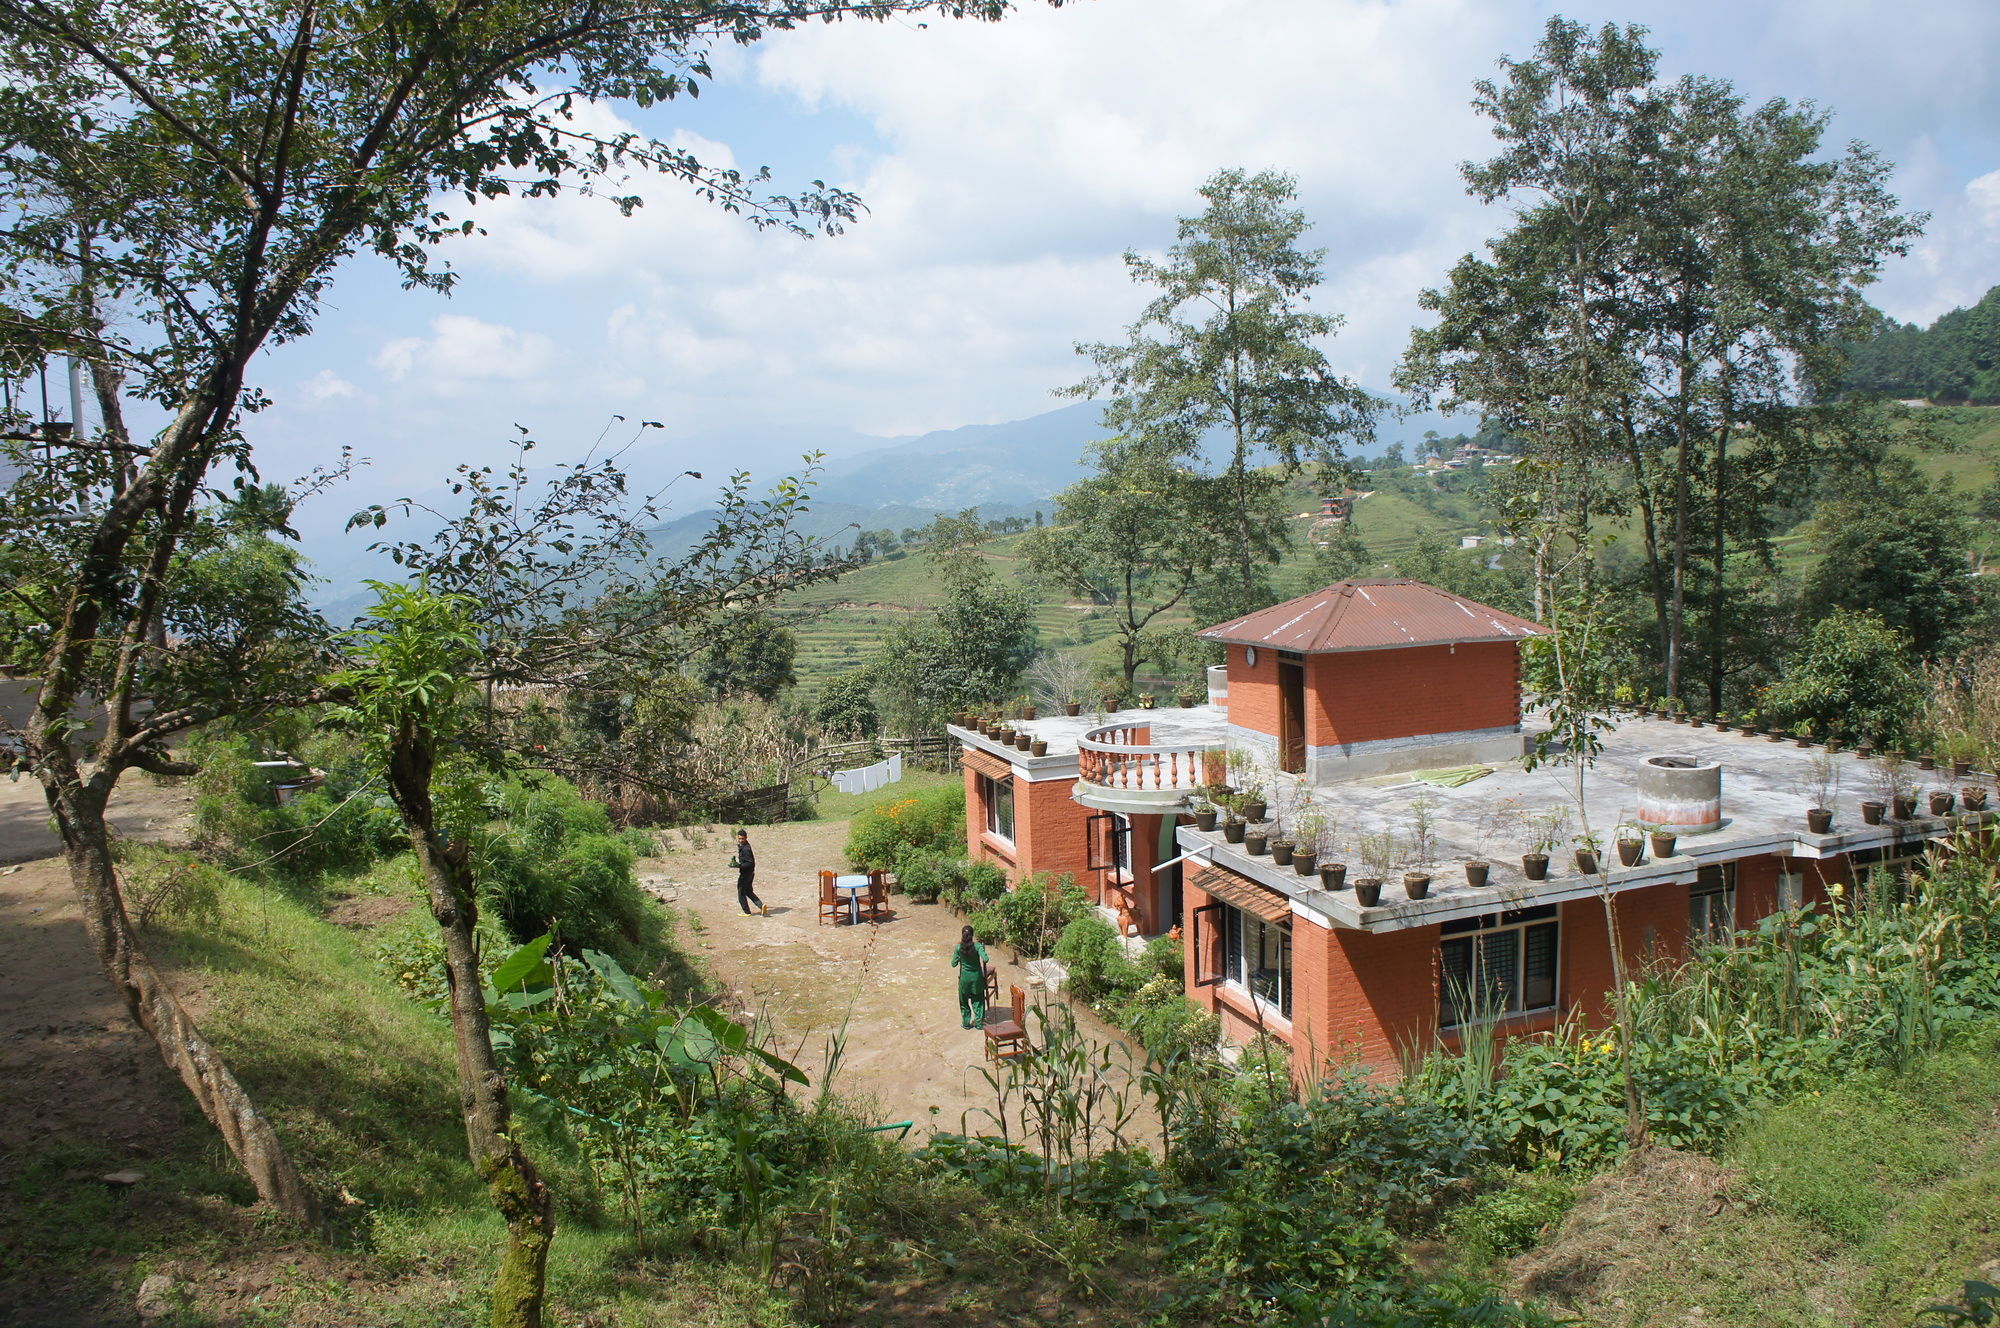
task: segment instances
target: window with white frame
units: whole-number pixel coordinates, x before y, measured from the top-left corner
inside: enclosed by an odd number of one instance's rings
[[[1447,922],[1441,926],[1440,1026],[1447,1027],[1550,1008],[1556,1004],[1559,949],[1559,923],[1555,904]]]
[[[1699,868],[1696,883],[1690,887],[1688,936],[1690,945],[1717,944],[1727,941],[1734,931],[1735,863],[1708,864]]]
[[[1288,1020],[1292,1013],[1292,962],[1290,929],[1287,924],[1269,922],[1232,906],[1224,905],[1222,914],[1223,956],[1223,980],[1248,992],[1257,1001]]]
[[[984,809],[986,833],[1011,844],[1015,837],[1014,792],[1011,778],[995,778],[982,774],[979,778],[980,799]]]

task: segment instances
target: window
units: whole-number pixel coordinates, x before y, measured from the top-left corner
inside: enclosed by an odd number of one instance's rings
[[[1690,889],[1688,937],[1690,945],[1726,943],[1734,931],[1735,863],[1705,865],[1699,868],[1697,881]]]
[[[1291,939],[1288,925],[1269,922],[1228,905],[1222,905],[1223,980],[1248,992],[1254,999],[1287,1019],[1291,1018]]]
[[[1470,1021],[1550,1008],[1556,1005],[1559,939],[1556,905],[1550,905],[1443,923],[1441,949],[1440,1025],[1449,1028]]]
[[[1131,818],[1123,813],[1097,813],[1088,818],[1086,825],[1086,869],[1103,873],[1108,881],[1122,884],[1132,879]]]
[[[982,774],[979,778],[980,799],[984,809],[986,833],[1012,844],[1015,836],[1014,805],[1014,792],[1011,779],[998,779]]]
[[[1131,844],[1132,828],[1130,816],[1115,812],[1111,830],[1111,846],[1110,863],[1111,875],[1114,880],[1129,881],[1132,875],[1132,857]]]
[[[1871,888],[1879,884],[1884,887],[1882,898],[1892,902],[1899,902],[1905,897],[1910,875],[1923,859],[1924,845],[1915,842],[1853,852],[1848,855],[1851,873],[1853,903],[1859,904]]]

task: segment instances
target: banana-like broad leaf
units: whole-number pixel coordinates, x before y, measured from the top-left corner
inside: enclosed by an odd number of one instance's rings
[[[753,1046],[748,1048],[748,1054],[758,1059],[777,1072],[781,1079],[801,1085],[808,1085],[810,1081],[807,1075],[794,1064],[763,1049]]]
[[[544,958],[553,938],[546,933],[517,949],[503,961],[493,975],[492,986],[494,991],[504,994],[517,987],[538,988],[547,986],[553,981],[553,971]]]
[[[599,976],[610,990],[628,1005],[642,1011],[651,1008],[646,994],[616,960],[601,952],[587,949],[582,952],[584,960]]]
[[[708,1066],[720,1059],[723,1053],[723,1046],[703,1020],[697,1017],[698,1012],[707,1007],[698,1007],[675,1024],[665,1050],[670,1060],[686,1068],[699,1068]]]
[[[748,1028],[733,1021],[712,1006],[698,1005],[689,1010],[690,1016],[699,1021],[713,1036],[722,1047],[731,1052],[741,1053],[747,1048],[749,1040]]]

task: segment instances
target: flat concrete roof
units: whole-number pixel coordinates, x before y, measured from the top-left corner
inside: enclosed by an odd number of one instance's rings
[[[1434,877],[1427,899],[1407,900],[1396,868],[1385,880],[1381,906],[1361,910],[1351,889],[1327,893],[1311,879],[1187,826],[1178,832],[1183,851],[1206,847],[1202,857],[1285,891],[1299,911],[1327,924],[1382,931],[1596,894],[1605,884],[1616,890],[1694,879],[1700,865],[1772,853],[1812,859],[1899,844],[1943,833],[1951,822],[1928,817],[1867,827],[1857,806],[1863,798],[1880,798],[1881,761],[1836,753],[1841,782],[1830,802],[1835,813],[1831,833],[1816,837],[1806,829],[1804,780],[1818,749],[1647,718],[1624,717],[1602,735],[1603,751],[1584,772],[1580,816],[1574,767],[1551,764],[1529,771],[1519,760],[1495,764],[1492,773],[1453,789],[1429,785],[1408,774],[1319,783],[1301,791],[1335,822],[1349,881],[1366,874],[1354,846],[1363,833],[1410,834],[1413,803],[1429,798],[1436,848],[1427,867]],[[1674,857],[1655,861],[1650,852],[1632,869],[1619,868],[1613,841],[1618,825],[1637,820],[1637,767],[1646,757],[1669,754],[1719,762],[1722,768],[1722,825],[1711,833],[1681,836]],[[1549,880],[1531,883],[1520,864],[1531,843],[1528,817],[1559,805],[1570,811],[1566,839],[1589,832],[1598,838],[1604,877],[1578,875],[1568,843],[1552,849]],[[1490,862],[1489,884],[1476,890],[1466,884],[1462,864],[1470,859]],[[1923,791],[1953,786],[1948,771],[1917,772],[1912,764],[1909,775]],[[1273,811],[1280,800],[1267,780]]]

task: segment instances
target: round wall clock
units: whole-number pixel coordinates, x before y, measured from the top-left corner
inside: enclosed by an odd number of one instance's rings
[[[1246,666],[1253,668],[1257,666],[1258,652],[1256,646],[1246,646],[1245,655]]]

